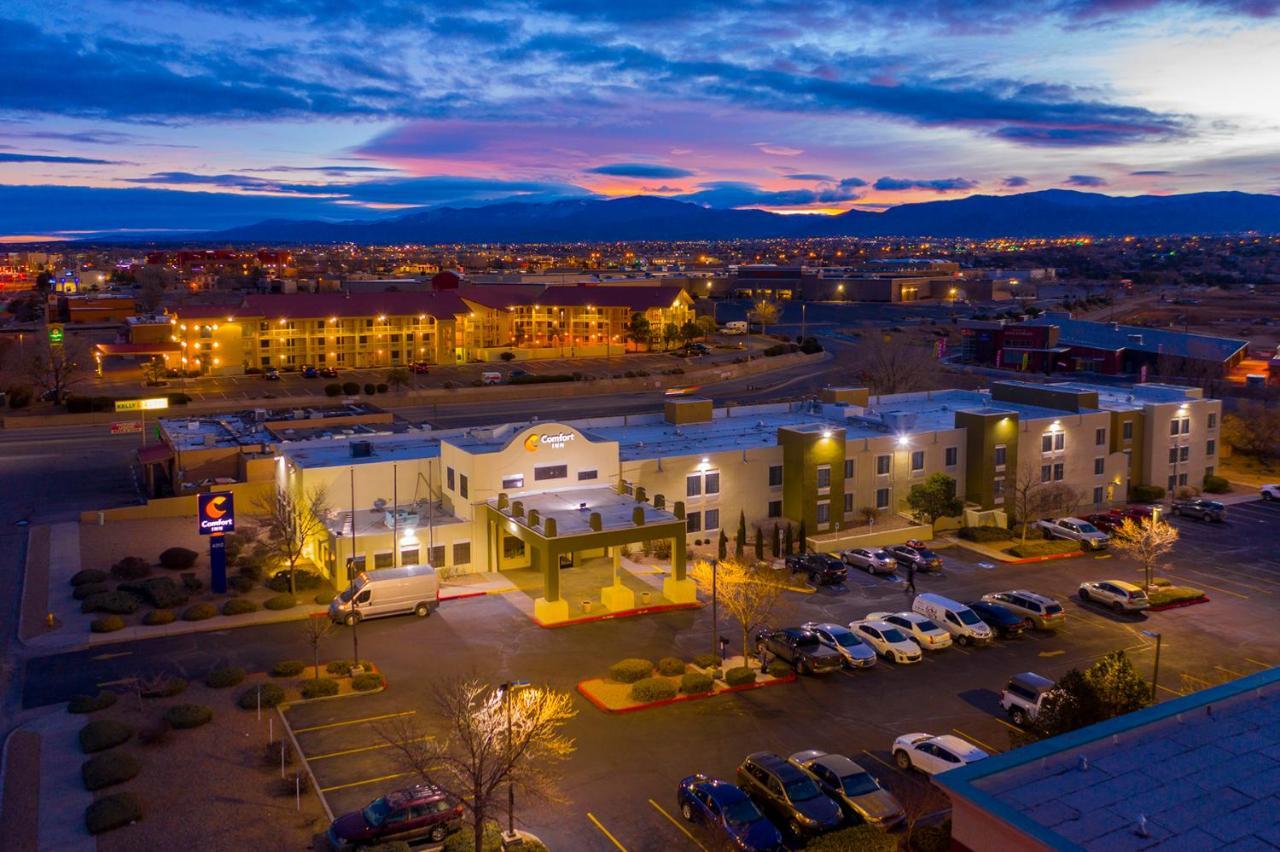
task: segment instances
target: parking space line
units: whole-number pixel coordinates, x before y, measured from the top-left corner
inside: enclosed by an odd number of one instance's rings
[[[900,771],[898,767],[885,761],[874,754],[864,749],[862,753],[889,769],[896,772]]]
[[[325,793],[394,779],[403,777],[412,774],[408,772],[400,772],[343,784],[320,788],[320,793]]]
[[[1199,581],[1195,581],[1200,585],[1218,592],[1229,594],[1242,599],[1248,599],[1248,595]],[[1202,574],[1194,569],[1182,569],[1185,570],[1194,571]],[[1268,594],[1272,594],[1265,590],[1261,593]],[[1215,576],[1211,575],[1206,574],[1206,576]],[[1168,572],[1171,574],[1174,572]]]
[[[405,711],[330,723],[293,729],[295,734],[299,734],[308,732],[369,722],[414,715],[416,710]]]
[[[622,852],[627,852],[626,848],[608,831],[592,813],[588,812],[587,817],[605,836],[608,840],[612,842],[615,847]]]
[[[1175,690],[1166,686],[1162,684],[1157,684],[1158,688],[1177,696],[1183,696],[1185,693],[1179,690]]]
[[[648,799],[649,804],[652,806],[704,852],[708,852],[705,846],[684,826],[652,799]]]
[[[1010,730],[1015,731],[1019,733],[1025,733],[1022,729],[998,717],[993,717],[996,721],[1002,725]]]
[[[973,736],[953,727],[953,733],[973,743],[986,751],[990,754],[999,754],[1000,750],[995,748]]]
[[[1271,668],[1273,664],[1266,663],[1250,658],[1245,657],[1245,661],[1264,668]]]
[[[324,754],[314,755],[308,755],[307,760],[314,761],[328,759],[343,756],[388,748],[392,747],[399,744],[384,743],[348,749]],[[410,739],[406,742],[420,742],[430,739],[430,737],[424,736]]]
[[[1238,678],[1245,677],[1245,674],[1241,673],[1231,670],[1219,665],[1215,665],[1214,668],[1233,676]]]

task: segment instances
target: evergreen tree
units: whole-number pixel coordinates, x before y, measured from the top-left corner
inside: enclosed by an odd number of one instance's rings
[[[763,561],[764,557],[764,544],[763,533],[758,524],[755,528],[755,557],[757,561]]]
[[[792,526],[788,523],[785,529],[785,552],[788,557],[794,554],[794,535]]]
[[[772,558],[780,558],[782,554],[781,541],[779,525],[775,523],[772,530],[771,549]]]
[[[740,510],[739,526],[735,538],[735,556],[738,560],[742,559],[745,551],[747,540],[747,531],[744,511]]]
[[[718,548],[718,558],[723,561],[727,558],[728,552],[728,537],[722,528],[719,533]]]
[[[798,540],[798,551],[804,554],[807,550],[807,528],[805,520],[801,520],[799,525]]]

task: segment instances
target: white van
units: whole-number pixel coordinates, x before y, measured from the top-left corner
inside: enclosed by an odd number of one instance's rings
[[[729,321],[720,330],[721,333],[727,335],[744,335],[748,333],[748,323],[745,321]]]
[[[330,604],[329,615],[333,621],[351,625],[360,620],[390,615],[413,613],[421,617],[427,616],[438,607],[438,579],[433,567],[429,565],[413,565],[360,573],[350,587],[338,595]]]
[[[973,610],[961,603],[941,595],[930,593],[918,594],[913,603],[912,610],[931,619],[948,630],[959,644],[990,644],[993,639],[992,630]]]

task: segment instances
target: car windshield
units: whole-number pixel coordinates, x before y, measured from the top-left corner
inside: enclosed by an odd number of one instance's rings
[[[846,795],[853,796],[863,795],[876,791],[879,787],[873,776],[865,772],[860,772],[845,777],[840,780],[843,791]]]
[[[344,603],[349,603],[357,590],[353,587],[349,587],[339,594],[339,598]]]
[[[1078,526],[1079,531],[1083,533],[1094,533],[1099,532],[1097,528],[1091,524],[1086,522],[1081,522]]]
[[[363,809],[363,816],[366,824],[372,827],[376,827],[380,826],[391,809],[384,798],[379,798],[371,803]]]
[[[820,795],[820,791],[814,782],[807,777],[798,777],[787,783],[785,787],[786,797],[792,802],[801,802],[813,799]]]
[[[838,633],[833,633],[833,637],[838,645],[844,647],[856,647],[863,644],[860,639],[850,632],[843,631]]]
[[[802,634],[797,637],[795,643],[797,647],[811,647],[819,645],[819,641],[816,635],[811,633],[805,633],[807,634]]]
[[[725,807],[724,812],[725,820],[732,825],[744,825],[755,822],[763,817],[762,813],[750,799],[743,798]]]
[[[977,624],[981,621],[975,613],[970,609],[966,608],[958,611],[957,614],[963,624],[971,626]]]
[[[882,631],[883,638],[888,642],[893,643],[897,643],[905,641],[906,638],[902,632],[896,628],[889,628]]]

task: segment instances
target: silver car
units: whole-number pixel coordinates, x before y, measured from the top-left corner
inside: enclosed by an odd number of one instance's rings
[[[1010,590],[999,592],[984,594],[982,599],[1002,606],[1023,617],[1031,626],[1041,630],[1056,630],[1065,623],[1066,615],[1061,605],[1051,598],[1024,590]]]
[[[841,557],[847,565],[859,568],[872,574],[891,574],[897,570],[897,560],[888,551],[881,549],[855,548],[841,552]]]
[[[846,666],[853,668],[867,668],[875,665],[877,658],[876,651],[846,627],[838,624],[809,622],[802,626],[817,635],[821,643],[837,651],[843,659]]]

